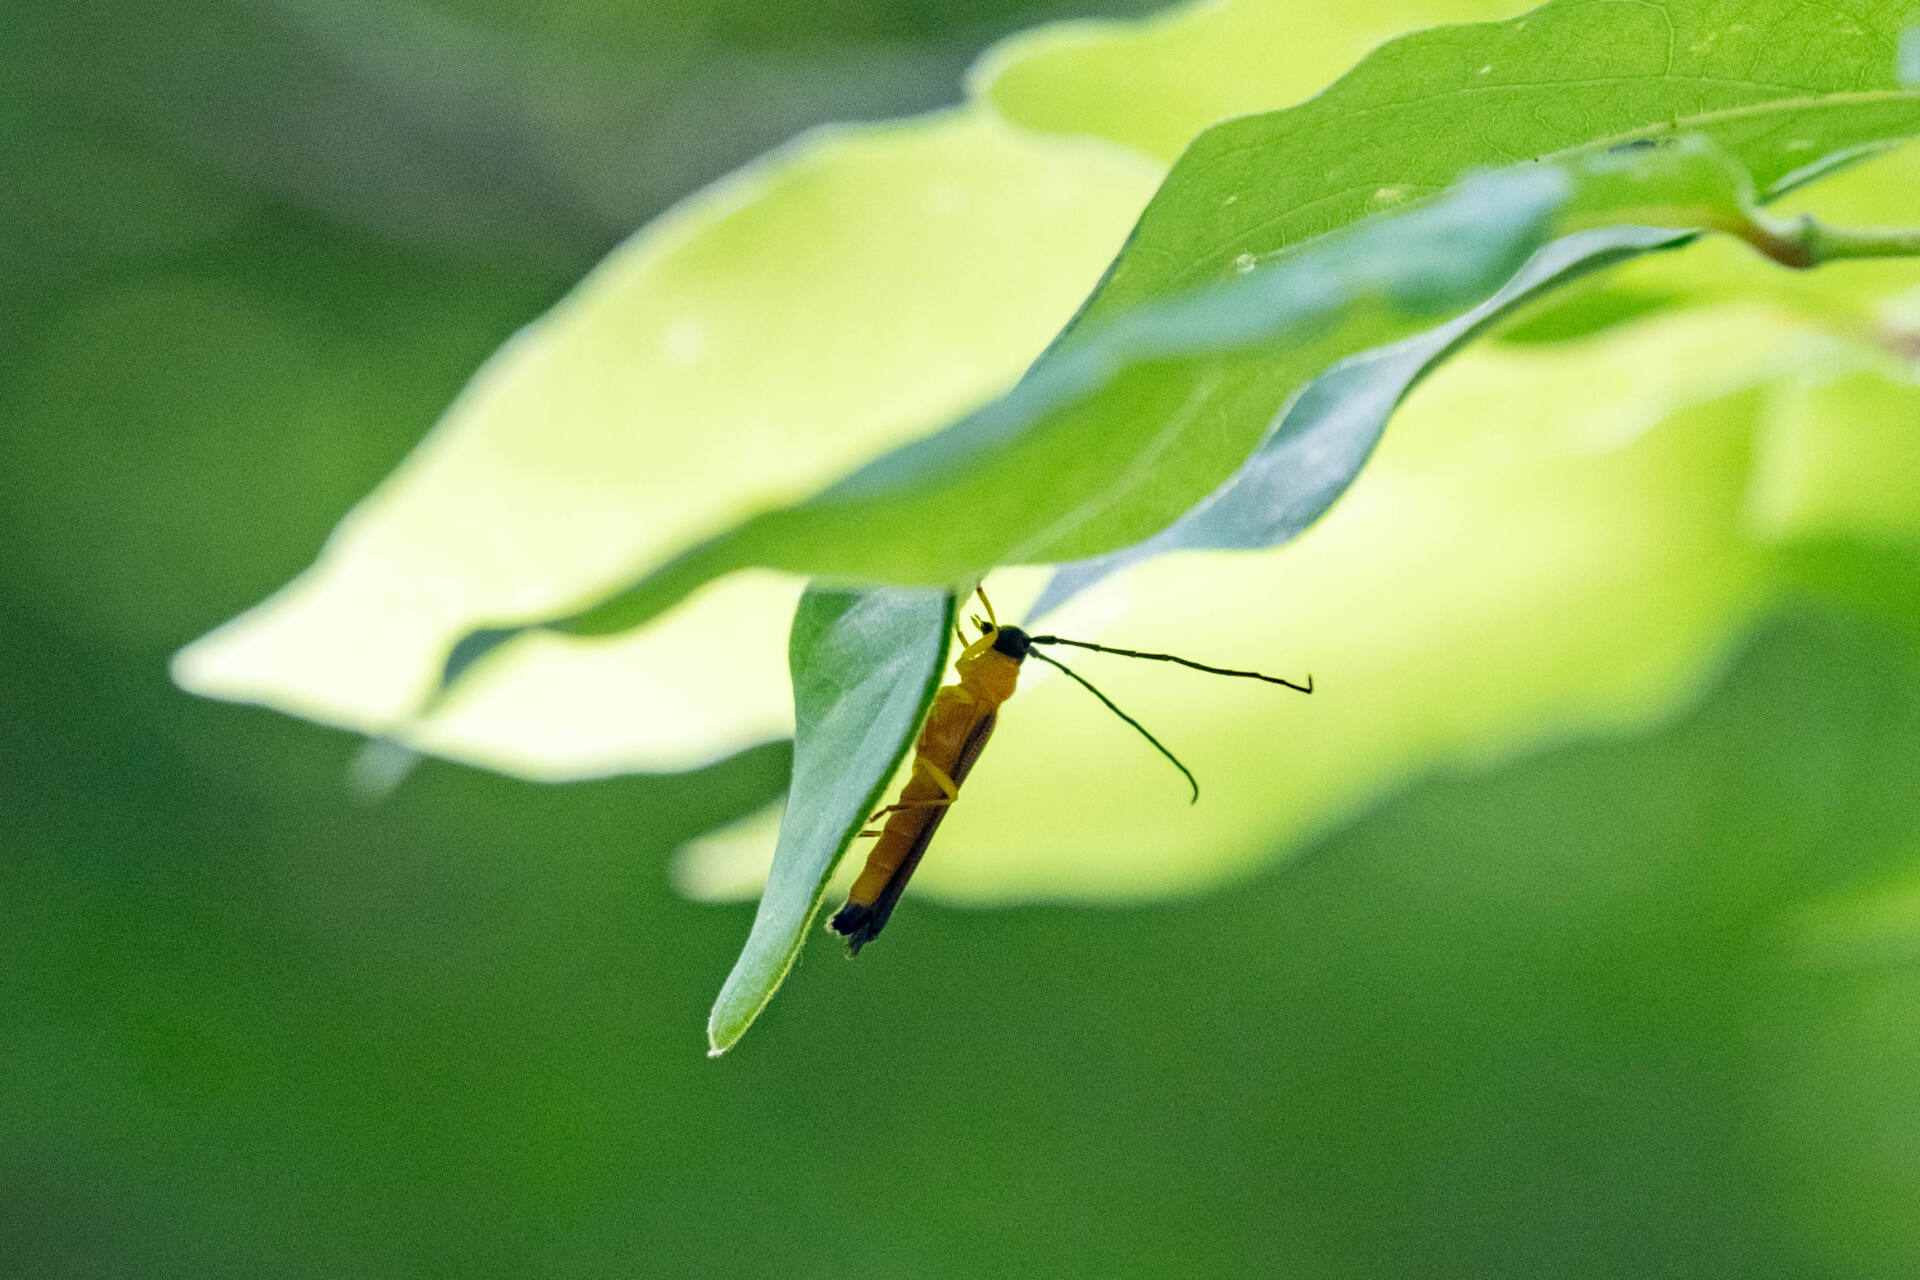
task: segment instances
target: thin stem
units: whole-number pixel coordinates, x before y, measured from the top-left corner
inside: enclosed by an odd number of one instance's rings
[[[1743,226],[1725,228],[1780,265],[1798,269],[1807,269],[1836,261],[1920,256],[1920,228],[1836,227],[1823,223],[1808,213],[1792,219],[1777,219],[1755,212]]]

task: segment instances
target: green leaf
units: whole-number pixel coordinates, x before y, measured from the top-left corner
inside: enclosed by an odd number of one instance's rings
[[[1106,575],[1159,554],[1181,549],[1250,549],[1281,544],[1301,532],[1329,507],[1372,451],[1389,418],[1411,390],[1441,362],[1542,294],[1653,250],[1691,244],[1694,238],[1649,228],[1624,227],[1576,233],[1545,248],[1490,301],[1443,327],[1397,346],[1350,360],[1308,386],[1248,462],[1224,485],[1168,528],[1121,551],[1063,567],[1033,607],[1034,617],[1044,614]],[[1754,293],[1787,303],[1820,318],[1870,319],[1843,310],[1839,298],[1864,293],[1893,293],[1909,285],[1920,263],[1854,263],[1821,273],[1787,273],[1742,248],[1722,244],[1694,246],[1683,269],[1661,271],[1672,259],[1662,255],[1637,291],[1601,295],[1604,325],[1683,300],[1699,303]],[[1858,222],[1897,218],[1886,193],[1909,190],[1920,149],[1909,148],[1824,183],[1819,207],[1825,219]],[[1887,440],[1862,438],[1862,432],[1884,436],[1885,413],[1864,404],[1858,417],[1839,412],[1823,455],[1880,477],[1880,484],[1897,488],[1908,468],[1881,465],[1875,450]],[[1709,167],[1701,212],[1707,217],[1726,197]],[[1880,503],[1897,510],[1898,497]]]
[[[860,580],[955,584],[999,564],[1069,560],[1126,546],[1168,525],[1244,462],[1289,394],[1345,356],[1408,336],[1493,293],[1553,234],[1616,221],[1751,231],[1743,176],[1706,143],[1684,141],[1639,151],[1581,156],[1553,166],[1523,166],[1472,180],[1443,198],[1358,225],[1262,269],[1231,273],[1225,282],[1073,328],[1006,397],[942,432],[878,459],[807,502],[756,517],[675,559],[621,595],[562,624],[568,632],[598,634],[632,628],[713,578],[758,565]],[[1617,256],[1618,242],[1594,251]]]
[[[713,1008],[708,1025],[710,1052],[718,1056],[738,1041],[782,983],[803,943],[833,868],[896,771],[938,685],[955,608],[953,597],[931,592],[895,591],[848,592],[815,588],[804,594],[794,619],[790,649],[797,733],[791,787],[771,871],[748,939]]]
[[[675,559],[621,595],[560,625],[571,634],[606,634],[636,627],[714,577],[759,565],[852,579],[904,583],[957,583],[1001,563],[1043,562],[1108,549],[1085,528],[1102,517],[1104,537],[1125,544],[1171,520],[1246,457],[1268,415],[1291,386],[1344,356],[1415,332],[1497,288],[1543,240],[1572,188],[1559,170],[1535,169],[1472,183],[1454,197],[1325,243],[1319,252],[1081,330],[1050,350],[1011,393],[948,429],[883,456],[805,502],[761,515]],[[1218,413],[1221,388],[1236,390],[1240,400]],[[1112,531],[1115,510],[1126,512],[1120,533]]]
[[[1920,97],[1899,85],[1892,48],[1898,32],[1920,17],[1915,0],[1873,0],[1844,12],[1779,0],[1731,5],[1721,0],[1557,0],[1511,21],[1413,33],[1384,45],[1328,90],[1296,108],[1228,121],[1200,135],[1168,176],[1095,302],[1095,311],[1110,311],[1219,277],[1244,253],[1265,258],[1345,225],[1449,187],[1471,171],[1680,132],[1707,135],[1746,169],[1764,198],[1772,198],[1861,150],[1910,137],[1920,116]]]
[[[1176,166],[1079,322],[1008,397],[935,436],[880,459],[806,503],[758,516],[670,561],[635,587],[566,625],[588,635],[635,626],[710,578],[755,564],[874,581],[955,583],[997,564],[1072,559],[1111,552],[1165,527],[1234,473],[1289,395],[1342,356],[1404,336],[1489,295],[1547,235],[1554,197],[1520,190],[1540,169],[1516,169],[1505,197],[1474,206],[1464,193],[1396,217],[1378,216],[1492,161],[1638,143],[1685,128],[1717,138],[1769,193],[1920,128],[1920,98],[1896,87],[1890,37],[1917,8],[1910,0],[1877,5],[1854,21],[1790,8],[1736,22],[1706,0],[1659,9],[1602,0],[1560,0],[1515,21],[1412,35],[1385,46],[1326,93],[1299,108],[1230,122],[1205,133]],[[1649,219],[1674,227],[1726,226],[1721,173],[1698,164],[1685,170],[1583,170],[1582,216],[1556,228]],[[1233,281],[1235,272],[1259,264],[1255,281]],[[1707,205],[1688,211],[1695,179]],[[1353,239],[1326,234],[1360,221]],[[1175,294],[1164,314],[1144,306]],[[1383,289],[1399,304],[1379,309]]]
[[[1103,578],[1158,555],[1180,550],[1257,549],[1286,543],[1316,521],[1349,486],[1377,444],[1390,417],[1422,378],[1471,340],[1544,291],[1645,252],[1688,239],[1657,228],[1625,227],[1576,233],[1542,249],[1506,286],[1482,305],[1435,330],[1395,346],[1348,360],[1306,386],[1256,452],[1225,484],[1166,529],[1119,551],[1062,566],[1030,609],[1032,619],[1048,614]]]

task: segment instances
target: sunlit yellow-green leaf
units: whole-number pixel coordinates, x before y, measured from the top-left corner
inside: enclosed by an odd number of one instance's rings
[[[639,625],[713,577],[757,565],[858,581],[954,585],[997,564],[1076,559],[1119,551],[1166,527],[1232,477],[1290,398],[1337,359],[1401,338],[1487,297],[1558,224],[1521,186],[1581,164],[1661,147],[1676,132],[1710,139],[1753,190],[1770,198],[1920,129],[1920,94],[1899,82],[1891,38],[1920,14],[1912,0],[1878,0],[1841,20],[1792,6],[1770,6],[1739,22],[1709,0],[1674,0],[1659,8],[1618,0],[1555,0],[1514,20],[1413,33],[1381,47],[1320,96],[1297,106],[1211,127],[1181,157],[1076,322],[1009,394],[933,436],[879,457],[806,501],[750,518],[665,560],[592,608],[551,622],[592,635]],[[1725,215],[1725,190],[1705,186],[1699,217],[1668,198],[1712,166],[1649,166],[1644,209],[1626,188],[1610,191],[1578,226],[1630,224],[1740,231]],[[1496,190],[1490,177],[1455,186],[1474,169],[1497,164],[1513,186],[1475,203],[1472,192]],[[502,635],[488,632],[463,643],[449,680]],[[1805,267],[1818,258],[1769,254]]]
[[[1764,464],[1754,494],[1754,515],[1763,531],[1784,539],[1852,538],[1920,542],[1920,391],[1910,371],[1885,360],[1873,364],[1842,357],[1784,378],[1774,390],[1769,406]]]
[[[615,253],[554,311],[504,347],[403,467],[341,523],[317,564],[274,599],[180,654],[175,676],[195,692],[259,702],[496,767],[543,776],[685,766],[790,730],[783,643],[798,581],[767,576],[714,586],[647,634],[615,641],[538,640],[501,655],[423,727],[404,723],[433,685],[453,640],[477,626],[549,614],[578,602],[739,511],[799,497],[854,463],[1004,390],[1055,332],[1098,276],[1157,179],[1157,167],[1109,144],[1028,136],[977,110],[889,126],[818,133],[691,200]]]
[[[1147,22],[1079,22],[1050,25],[1003,42],[975,69],[974,90],[1009,118],[1029,128],[1107,137],[1171,161],[1197,132],[1223,119],[1288,106],[1323,87],[1375,46],[1412,28],[1502,19],[1532,7],[1523,0],[1308,0],[1285,4],[1264,0],[1189,3]]]

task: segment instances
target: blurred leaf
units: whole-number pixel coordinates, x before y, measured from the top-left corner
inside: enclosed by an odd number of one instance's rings
[[[1755,484],[1752,514],[1763,531],[1782,540],[1856,539],[1920,544],[1920,389],[1911,370],[1884,359],[1870,364],[1858,355],[1843,354],[1797,371],[1776,384],[1769,407],[1766,448]]]
[[[955,583],[996,563],[1069,559],[1117,550],[1164,526],[1234,472],[1289,394],[1337,357],[1413,330],[1363,322],[1316,349],[1297,350],[1284,322],[1306,323],[1316,308],[1296,297],[1297,317],[1268,312],[1268,334],[1250,334],[1224,301],[1214,318],[1218,333],[1178,332],[1198,317],[1170,318],[1167,351],[1129,342],[1154,322],[1132,313],[1103,352],[1088,334],[1132,307],[1301,249],[1302,241],[1444,186],[1475,165],[1696,128],[1725,143],[1765,190],[1778,188],[1920,125],[1920,96],[1898,91],[1886,47],[1861,38],[1867,31],[1791,9],[1730,27],[1704,2],[1649,28],[1643,7],[1564,1],[1508,23],[1411,35],[1382,48],[1326,93],[1302,106],[1212,128],[1170,173],[1069,339],[1053,348],[1011,397],[826,489],[814,503],[750,519],[737,530],[695,548],[569,626],[589,634],[634,626],[710,577],[755,564],[880,581]],[[1534,230],[1501,225],[1490,207],[1483,227],[1449,229],[1459,282],[1406,282],[1409,294],[1432,290],[1428,315],[1483,298]],[[1205,360],[1208,342],[1227,354],[1258,335],[1287,348],[1291,359]],[[1751,77],[1755,57],[1785,41],[1804,57],[1760,84]],[[1337,240],[1315,250],[1360,266],[1386,246],[1368,242],[1364,254]],[[1400,247],[1406,269],[1431,268],[1442,247]],[[1869,20],[1895,31],[1912,1],[1882,5]],[[1249,319],[1259,311],[1257,283],[1237,289]],[[1607,48],[1609,74],[1593,75],[1592,51]],[[1679,36],[1694,40],[1683,63],[1673,61]],[[1682,216],[1662,225],[1700,225]]]
[[[984,57],[972,76],[974,92],[1008,118],[1030,129],[1106,137],[1170,162],[1202,129],[1227,119],[1285,107],[1319,91],[1383,41],[1417,28],[1504,18],[1531,8],[1527,0],[1256,0],[1196,0],[1144,22],[1081,21],[1044,26],[1002,42]]]
[[[1346,354],[1403,336],[1496,289],[1545,237],[1569,190],[1558,172],[1542,170],[1471,184],[1456,197],[1326,243],[1319,253],[1075,332],[1047,353],[1011,393],[946,430],[886,454],[803,502],[756,516],[683,554],[616,597],[555,625],[573,634],[605,634],[635,627],[708,580],[757,564],[857,580],[955,584],[1001,563],[1044,562],[1081,543],[1088,524],[1128,520],[1122,543],[1146,535],[1193,498],[1194,478],[1229,472],[1245,455],[1273,389],[1311,376]],[[1243,397],[1233,435],[1204,411],[1218,389],[1252,382],[1259,395]]]
[[[1020,138],[979,119],[957,119],[802,152],[786,180],[779,161],[742,181],[781,192],[719,217],[717,194],[610,262],[571,304],[498,358],[423,453],[344,527],[319,568],[243,623],[182,656],[181,679],[199,691],[261,700],[361,729],[392,730],[417,702],[454,637],[470,628],[558,612],[725,524],[728,515],[781,505],[856,461],[997,390],[1052,329],[1103,241],[1086,227],[1117,227],[1148,175],[1108,153]],[[1234,470],[1301,376],[1326,364],[1326,351],[1287,370],[1248,366],[1181,413],[1181,434],[1208,440],[1206,449],[1157,451],[1150,463],[1126,451],[1126,429],[1152,420],[1128,406],[1111,440],[1061,437],[1081,487],[1152,473],[1102,516],[1032,492],[1043,471],[975,468],[953,503],[847,504],[881,520],[850,521],[827,566],[797,543],[777,549],[790,563],[866,575],[927,540],[953,550],[878,574],[947,582],[1006,554],[1069,558],[1133,541],[1172,520]],[[1496,131],[1507,146],[1523,131],[1545,147],[1669,128],[1696,107],[1724,109],[1722,98],[1633,63],[1637,8],[1589,6],[1626,24],[1623,35],[1579,21],[1469,28],[1396,42],[1326,97],[1251,125],[1281,139],[1316,121],[1306,155],[1376,153],[1430,175],[1435,154],[1459,170],[1509,155],[1478,134],[1439,145],[1413,123],[1383,153],[1368,118],[1327,119],[1329,97],[1358,112],[1370,94],[1390,117],[1409,86],[1439,85],[1451,107],[1434,118],[1444,126],[1493,89],[1519,96]],[[544,639],[496,656],[477,668],[439,722],[406,734],[414,745],[540,776],[692,763],[780,729],[785,712],[770,699],[710,726],[639,699],[620,715],[604,714],[605,673],[631,667],[611,655],[591,675],[575,663],[578,645]],[[1191,159],[1160,196],[1094,309],[1109,309],[1145,288],[1147,259],[1235,277],[1235,262],[1379,206],[1300,221],[1334,195],[1307,164],[1243,184],[1236,160],[1215,173]],[[1534,47],[1578,67],[1596,33],[1619,34],[1614,82],[1552,89],[1556,98],[1595,95],[1582,127],[1538,106],[1539,92],[1504,75],[1461,85],[1453,61],[1475,39],[1507,54]],[[1823,59],[1808,75],[1750,91],[1747,118],[1796,119],[1782,95],[1877,83],[1872,41],[1833,42],[1831,32],[1808,37]],[[733,646],[706,678],[680,681],[689,706],[703,682],[720,704],[740,671],[769,688],[779,679],[771,645]],[[1879,93],[1854,106],[1852,125],[1809,138],[1805,162],[1891,127],[1871,112],[1906,110],[1904,95]],[[729,362],[713,354],[703,306],[744,318]],[[1253,216],[1262,242],[1220,248],[1214,215]],[[649,610],[699,581],[701,566],[685,561]],[[1409,331],[1405,316],[1390,327],[1346,334],[1346,350]],[[720,632],[692,601],[677,622],[689,637]],[[583,725],[648,725],[625,749]],[[1689,74],[1710,72],[1745,35],[1694,57]],[[773,628],[728,611],[728,635],[766,636]],[[1082,525],[1043,537],[1047,502]],[[555,449],[555,406],[567,406],[568,447]],[[635,334],[653,334],[653,360],[630,359]],[[836,203],[825,195],[859,187],[865,203]],[[442,584],[429,599],[416,588],[424,576]],[[771,619],[773,596],[746,612]],[[928,221],[962,249],[926,235]],[[908,457],[938,460],[938,443]],[[1185,399],[1174,379],[1158,390]]]
[[[1589,336],[1613,326],[1639,319],[1692,300],[1677,290],[1625,287],[1610,279],[1584,279],[1529,307],[1508,323],[1497,326],[1493,336],[1499,341],[1519,344],[1548,343]]]
[[[730,506],[805,493],[858,461],[1008,386],[1082,298],[1152,187],[1153,169],[1113,147],[1030,138],[981,115],[951,115],[903,124],[820,133],[694,199],[611,257],[563,305],[496,355],[426,443],[336,530],[318,564],[271,601],[179,656],[176,677],[196,692],[263,702],[363,731],[391,730],[421,703],[455,638],[481,623],[552,614],[715,527]],[[687,767],[790,730],[789,694],[781,644],[798,584],[751,576],[704,593],[660,627],[611,645],[548,638],[490,661],[409,744],[498,768],[551,777],[620,769]]]
[[[738,1041],[784,980],[803,944],[833,868],[894,775],[938,685],[954,613],[954,598],[930,592],[854,592],[813,589],[803,596],[795,614],[790,651],[797,731],[791,788],[769,877],[748,939],[713,1008],[708,1027],[710,1052],[717,1056]]]

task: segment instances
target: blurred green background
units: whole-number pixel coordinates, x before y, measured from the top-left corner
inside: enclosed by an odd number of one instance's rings
[[[429,763],[385,806],[356,806],[341,783],[355,741],[278,715],[187,698],[166,682],[167,655],[304,568],[338,516],[400,460],[483,357],[662,205],[814,121],[882,116],[954,100],[964,62],[995,35],[1087,6],[1026,0],[503,4],[95,2],[16,5],[1,50],[0,144],[10,193],[0,207],[0,1272],[10,1276],[1913,1276],[1920,1265],[1920,655],[1886,584],[1913,581],[1913,557],[1839,547],[1807,553],[1856,581],[1859,605],[1795,609],[1764,626],[1708,701],[1644,740],[1565,747],[1499,771],[1427,780],[1255,884],[1156,909],[963,912],[922,904],[870,964],[816,946],[748,1042],[721,1062],[702,1057],[701,1023],[752,913],[677,900],[664,861],[681,840],[767,801],[783,784],[785,750],[766,748],[692,776],[544,787]]]

